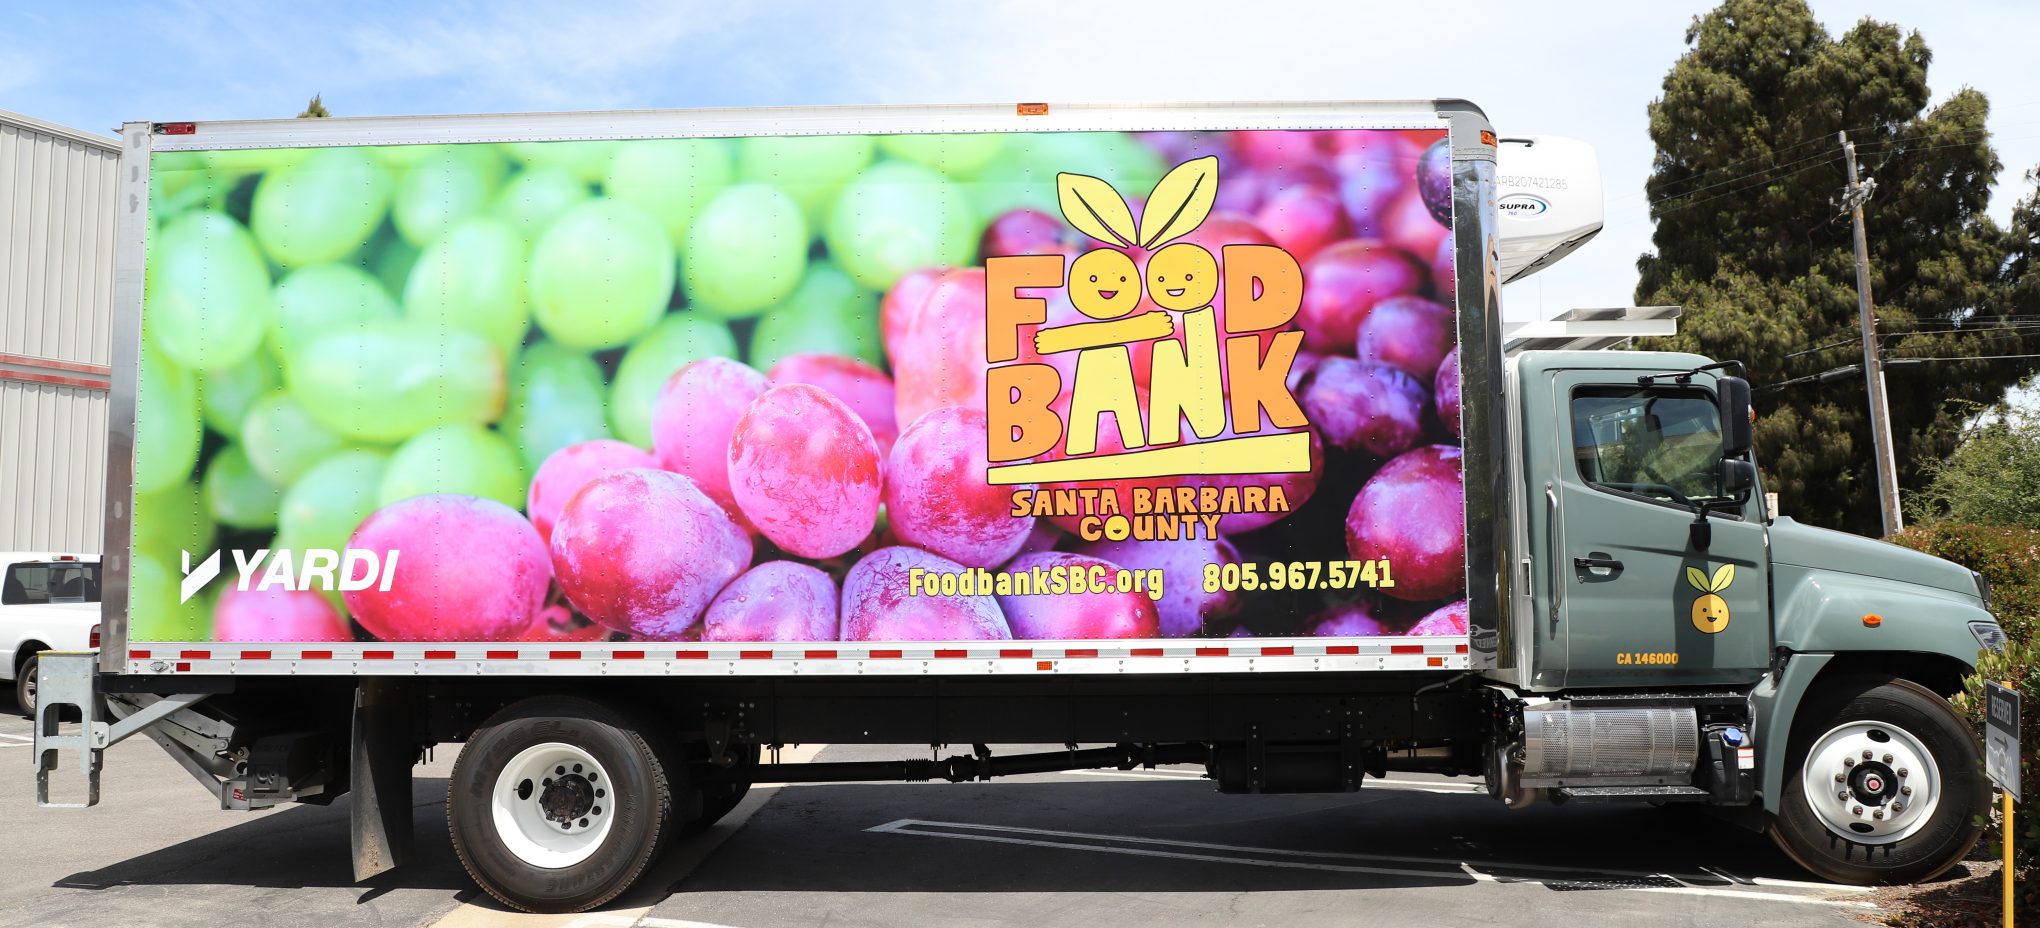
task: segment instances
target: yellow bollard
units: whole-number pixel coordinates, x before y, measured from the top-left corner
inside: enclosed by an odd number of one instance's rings
[[[2015,899],[2014,876],[2014,849],[2015,841],[2014,804],[2009,791],[2002,791],[2004,840],[2003,845],[2004,850],[2003,891],[2004,928],[2014,928],[2014,905]]]

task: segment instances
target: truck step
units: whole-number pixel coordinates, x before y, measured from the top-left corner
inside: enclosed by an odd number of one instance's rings
[[[1675,801],[1703,801],[1709,798],[1709,791],[1689,786],[1666,786],[1644,785],[1638,786],[1566,787],[1557,789],[1559,795],[1571,800],[1594,801],[1637,800]]]

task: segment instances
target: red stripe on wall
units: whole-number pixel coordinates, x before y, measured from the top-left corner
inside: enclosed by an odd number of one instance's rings
[[[110,377],[112,369],[108,366],[81,362],[68,361],[0,352],[0,364],[10,364],[28,367],[91,374],[103,377]]]
[[[104,391],[110,391],[110,381],[22,371],[0,370],[0,380],[9,380],[66,386]]]

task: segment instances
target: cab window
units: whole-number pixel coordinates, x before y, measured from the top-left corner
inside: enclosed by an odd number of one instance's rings
[[[95,562],[65,561],[66,562],[19,563],[7,565],[4,575],[0,575],[0,605],[96,602],[100,600],[98,577],[99,564]]]
[[[1575,459],[1581,479],[1599,488],[1682,505],[1725,498],[1720,485],[1722,439],[1718,408],[1712,396],[1696,388],[1640,387],[1582,388],[1571,398]]]

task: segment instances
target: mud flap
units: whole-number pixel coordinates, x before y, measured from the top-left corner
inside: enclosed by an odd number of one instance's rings
[[[414,824],[412,793],[412,769],[420,754],[415,734],[417,703],[409,697],[415,688],[410,681],[370,677],[361,679],[355,692],[350,739],[351,845],[354,880],[361,881],[403,865],[412,857]]]

